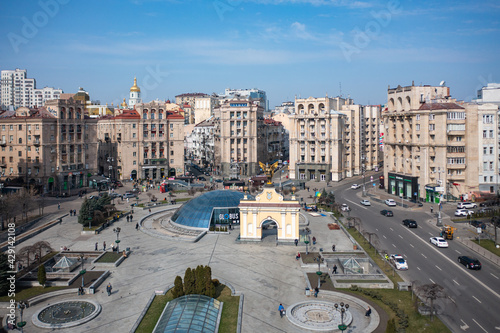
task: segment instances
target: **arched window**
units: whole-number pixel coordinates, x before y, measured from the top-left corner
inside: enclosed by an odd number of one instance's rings
[[[68,119],[72,119],[73,113],[73,108],[70,108],[68,114]]]
[[[148,111],[149,110],[145,109],[143,111],[143,119],[148,119],[147,115]]]

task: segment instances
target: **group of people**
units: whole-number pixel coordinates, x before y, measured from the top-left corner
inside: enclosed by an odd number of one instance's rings
[[[127,219],[126,217],[127,221],[128,222],[132,222],[133,217],[132,213],[131,215],[127,215]]]
[[[70,210],[69,214],[70,212],[70,216],[76,216],[77,212],[76,214],[76,210]]]

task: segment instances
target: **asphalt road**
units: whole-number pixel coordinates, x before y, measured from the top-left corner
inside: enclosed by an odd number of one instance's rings
[[[430,237],[439,236],[439,228],[435,226],[437,220],[429,214],[430,208],[427,204],[423,208],[406,209],[399,206],[389,208],[383,203],[378,203],[371,199],[371,207],[360,206],[361,190],[350,190],[350,183],[342,186],[335,191],[338,203],[347,203],[351,208],[350,217],[360,217],[363,230],[376,234],[372,239],[379,250],[385,250],[390,254],[394,253],[403,255],[407,259],[409,270],[399,272],[405,281],[419,285],[434,283],[443,286],[448,297],[436,302],[439,307],[439,318],[454,332],[500,332],[500,317],[497,310],[500,299],[500,268],[470,250],[456,240],[449,240],[449,248],[438,248],[430,243]],[[483,263],[480,271],[469,270],[457,261],[459,255],[471,255],[478,258]],[[417,220],[418,228],[409,229],[403,226],[401,221],[406,218]],[[391,209],[394,213],[394,217],[386,217],[380,214],[381,209]]]

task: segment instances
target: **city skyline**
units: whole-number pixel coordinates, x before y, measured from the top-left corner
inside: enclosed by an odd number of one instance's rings
[[[89,92],[92,99],[117,104],[127,97],[135,76],[138,80],[143,101],[174,99],[175,95],[192,92],[221,93],[227,88],[256,88],[266,91],[271,109],[285,101],[297,98],[348,95],[360,104],[385,104],[387,87],[427,84],[438,85],[442,80],[450,87],[452,96],[468,102],[476,96],[476,90],[490,82],[499,82],[500,70],[495,57],[500,49],[495,37],[500,30],[500,5],[492,0],[478,3],[434,2],[364,1],[292,0],[205,1],[145,0],[96,2],[91,0],[86,7],[78,6],[77,2],[64,0],[18,2],[3,3],[1,14],[2,51],[0,55],[0,69],[28,69],[28,77],[37,79],[37,88],[48,86],[76,93],[81,86]]]

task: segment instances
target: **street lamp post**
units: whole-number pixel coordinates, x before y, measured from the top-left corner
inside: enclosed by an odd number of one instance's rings
[[[338,325],[339,330],[344,331],[347,329],[347,325],[344,324],[344,316],[347,311],[348,311],[349,305],[350,304],[345,304],[342,302],[340,302],[340,304],[335,303],[334,306],[336,310],[340,312],[341,316],[341,323],[342,324]]]
[[[443,226],[441,214],[442,205],[441,201],[441,197],[440,195],[439,202],[439,209],[437,221],[436,226],[441,227]],[[438,168],[438,176],[439,178],[438,183],[439,187],[441,187],[441,183],[440,174],[445,170],[441,170],[441,168]]]
[[[119,245],[120,241],[119,238],[119,234],[121,230],[122,229],[118,227],[112,230],[116,233],[117,237],[116,241],[115,241],[117,245],[116,250],[117,248],[117,252],[119,252]]]
[[[81,265],[81,269],[80,274],[82,277],[82,282],[81,287],[84,288],[84,275],[86,272],[86,270],[84,268],[84,255],[82,252],[80,255]]]
[[[320,278],[321,278],[322,273],[320,267],[321,263],[321,259],[322,259],[320,254],[319,253],[317,258],[318,264],[318,271],[316,273],[318,276],[318,289],[320,288],[321,284]]]

